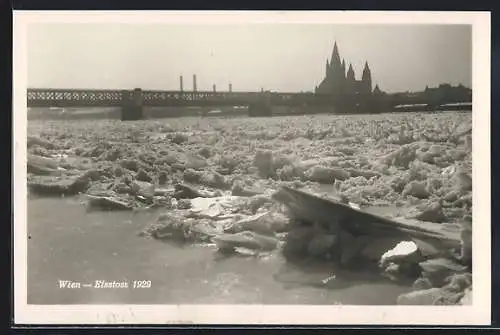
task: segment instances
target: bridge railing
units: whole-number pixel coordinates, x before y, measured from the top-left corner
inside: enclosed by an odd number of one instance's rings
[[[143,91],[142,94],[144,105],[154,106],[177,105],[184,105],[197,102],[207,105],[226,104],[245,104],[259,98],[260,94],[253,92],[223,92],[201,91],[194,92],[192,91],[186,91],[182,92],[178,91]]]
[[[145,106],[197,106],[248,105],[257,102],[265,102],[272,105],[289,106],[330,105],[336,100],[329,95],[306,93],[268,92],[242,92],[182,91],[139,90],[142,99],[141,104]],[[121,106],[123,102],[132,99],[135,93],[131,90],[103,90],[81,89],[48,89],[30,88],[27,92],[28,107],[75,107],[98,106]]]
[[[89,90],[67,89],[27,89],[27,102],[29,107],[69,107],[73,106],[77,107],[84,106],[120,106],[123,92],[120,90]]]

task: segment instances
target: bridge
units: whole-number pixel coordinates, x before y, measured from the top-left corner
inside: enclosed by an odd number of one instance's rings
[[[262,91],[258,92],[206,91],[161,91],[136,89],[132,90],[61,89],[40,88],[27,88],[27,107],[57,107],[61,108],[80,107],[121,107],[121,120],[139,120],[144,118],[143,107],[218,107],[247,106],[249,116],[272,116],[272,107],[289,107],[309,113],[313,110],[319,110],[323,112],[346,113],[375,113],[406,110],[412,110],[413,106],[420,110],[471,109],[470,96],[463,99],[455,97],[430,98],[424,94],[370,94],[340,95],[309,93],[287,93]],[[467,103],[460,106],[456,103]]]
[[[55,89],[27,88],[27,107],[34,107],[122,107],[122,120],[137,120],[143,118],[142,108],[146,106],[151,107],[212,107],[235,106],[249,106],[249,116],[265,116],[272,115],[272,106],[301,107],[326,107],[337,108],[341,106],[345,109],[347,99],[341,99],[327,94],[305,93],[282,93],[262,91],[258,92],[232,92],[202,91],[158,91],[137,89],[131,90],[104,90],[82,89]],[[350,99],[350,105],[358,105],[362,102],[360,97],[355,99]]]
[[[28,107],[71,107],[122,106],[123,101],[140,97],[144,106],[226,106],[232,106],[248,105],[265,99],[274,105],[286,106],[309,105],[331,105],[333,101],[330,95],[322,95],[310,93],[286,93],[264,92],[223,92],[201,91],[194,92],[178,91],[144,91],[137,89],[133,91],[121,90],[89,90],[67,89],[27,89]]]

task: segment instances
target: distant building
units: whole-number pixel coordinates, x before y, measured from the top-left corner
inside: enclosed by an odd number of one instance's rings
[[[361,80],[357,80],[351,63],[349,66],[346,74],[346,63],[344,59],[341,59],[336,41],[330,61],[327,59],[326,63],[325,76],[323,80],[315,89],[315,93],[337,95],[344,95],[357,94],[370,95],[373,93],[372,88],[372,80],[371,71],[367,62],[365,64],[362,74]],[[375,88],[376,93],[382,93],[377,85]]]
[[[430,88],[426,85],[425,91],[421,93],[425,99],[432,103],[438,104],[439,103],[451,103],[472,102],[472,89],[466,87],[461,84],[454,86],[447,84],[441,84],[435,88]]]

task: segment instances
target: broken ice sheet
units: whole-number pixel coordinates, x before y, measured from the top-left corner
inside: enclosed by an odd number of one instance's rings
[[[403,241],[399,243],[393,248],[387,251],[381,256],[380,263],[382,267],[389,262],[409,256],[417,252],[418,248],[417,244],[412,241]]]
[[[239,199],[239,197],[231,196],[224,196],[226,197],[208,198],[203,198],[199,197],[191,200],[191,206],[190,213],[197,216],[210,218],[213,219],[227,219],[230,214],[232,205],[235,200]]]
[[[352,202],[348,202],[348,204],[351,208],[359,210],[361,209],[360,205],[356,203]]]
[[[243,247],[237,247],[233,249],[235,250],[234,251],[244,256],[256,256],[260,253],[258,251],[250,249]]]

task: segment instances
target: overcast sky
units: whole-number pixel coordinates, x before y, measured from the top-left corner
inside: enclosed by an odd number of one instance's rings
[[[28,32],[28,87],[131,89],[137,87],[145,89],[179,90],[179,75],[184,75],[184,90],[192,89],[192,75],[196,73],[198,90],[211,90],[214,83],[218,90],[227,90],[230,81],[234,91],[255,91],[260,89],[292,92],[313,90],[324,77],[326,59],[331,57],[334,41],[338,43],[341,57],[345,58],[347,64],[351,63],[359,80],[365,60],[371,66],[373,83],[388,92],[424,89],[426,85],[433,86],[447,82],[455,85],[461,83],[470,87],[472,78],[472,27],[465,25],[354,25],[292,24],[192,25],[148,25],[103,23],[43,24],[30,25]]]

